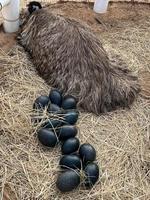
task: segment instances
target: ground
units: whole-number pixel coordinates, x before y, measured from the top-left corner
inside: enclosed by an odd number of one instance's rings
[[[80,130],[78,136],[82,142],[88,142],[96,148],[97,154],[97,161],[100,167],[101,178],[97,184],[90,190],[85,190],[82,186],[74,191],[66,194],[61,194],[56,188],[55,184],[59,170],[58,164],[60,157],[60,146],[53,149],[44,149],[38,142],[36,136],[36,128],[31,125],[32,104],[37,96],[43,94],[48,94],[50,88],[38,75],[27,54],[20,46],[16,44],[15,35],[5,35],[1,29],[0,36],[0,137],[0,194],[3,200],[20,200],[35,199],[40,200],[57,199],[61,200],[65,199],[86,200],[84,199],[96,200],[101,199],[106,200],[119,199],[124,200],[131,199],[146,200],[150,199],[150,105],[150,15],[150,6],[145,4],[140,5],[124,3],[110,4],[109,13],[102,15],[94,14],[91,8],[91,4],[71,3],[50,5],[48,9],[58,9],[66,15],[70,16],[85,22],[89,25],[102,42],[109,55],[118,54],[127,63],[129,68],[137,74],[140,80],[142,87],[142,91],[139,96],[130,109],[117,111],[103,115],[97,116],[87,113],[81,113],[78,125]]]

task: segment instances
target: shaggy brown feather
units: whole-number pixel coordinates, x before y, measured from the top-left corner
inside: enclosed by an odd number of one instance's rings
[[[46,9],[42,9],[35,12],[28,18],[27,18],[22,26],[19,36],[20,42],[31,55],[36,68],[41,76],[45,79],[48,84],[63,91],[64,94],[71,94],[77,97],[79,102],[78,106],[85,111],[98,114],[109,111],[114,110],[118,107],[128,107],[133,102],[139,91],[139,86],[137,82],[137,78],[133,76],[129,70],[118,67],[116,63],[114,63],[109,59],[98,38],[91,32],[89,28],[74,20],[57,14],[49,13]]]

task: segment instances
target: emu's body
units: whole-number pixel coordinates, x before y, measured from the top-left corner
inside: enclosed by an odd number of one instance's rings
[[[123,107],[128,107],[134,100],[139,90],[139,87],[137,83],[137,79],[127,70],[112,65],[98,38],[91,32],[89,28],[72,19],[47,12],[46,9],[42,9],[33,13],[26,21],[22,27],[20,35],[20,42],[31,55],[36,68],[41,76],[45,79],[48,84],[62,90],[64,94],[71,94],[77,96],[79,103],[77,105],[85,111],[92,112],[96,114],[116,109],[118,106]]]

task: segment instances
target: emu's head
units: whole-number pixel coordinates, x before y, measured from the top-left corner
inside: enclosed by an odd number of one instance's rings
[[[30,17],[30,15],[31,17],[33,13],[41,9],[42,9],[42,5],[38,2],[36,1],[32,1],[28,4],[27,5],[26,9],[24,9],[21,11],[20,18],[21,19],[20,22],[20,27],[22,27],[22,25],[23,25],[27,22]]]
[[[36,11],[40,9],[42,9],[42,7],[40,3],[35,1],[31,1],[27,6],[29,14],[31,14]]]
[[[20,16],[20,29],[18,33],[17,40],[18,38],[18,42],[20,42],[22,38],[21,32],[22,32],[25,27],[27,29],[26,25],[29,21],[31,18],[31,24],[33,20],[32,20],[34,17],[34,13],[41,9],[42,9],[42,5],[39,2],[35,1],[31,1],[27,6],[26,8],[21,11]]]

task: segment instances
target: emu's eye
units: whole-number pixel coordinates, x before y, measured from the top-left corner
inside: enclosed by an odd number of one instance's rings
[[[33,5],[32,10],[33,8],[33,12],[34,11],[41,9],[37,6]]]

